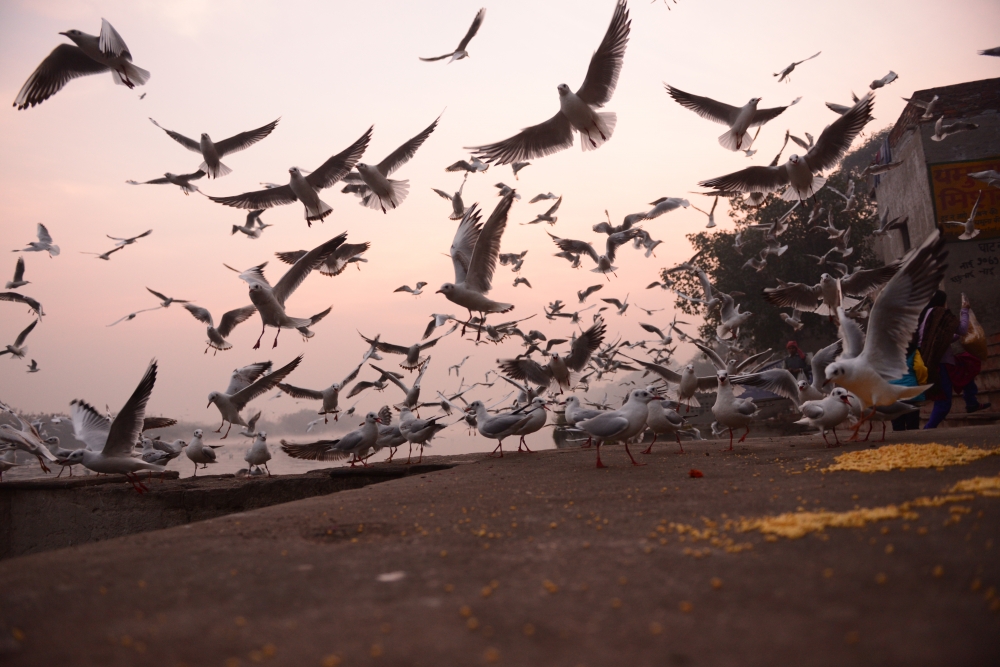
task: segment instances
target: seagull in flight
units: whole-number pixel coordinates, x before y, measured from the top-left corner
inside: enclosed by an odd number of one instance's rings
[[[19,257],[16,263],[14,275],[12,280],[7,282],[4,289],[15,289],[31,283],[29,281],[24,281],[25,265],[24,257]]]
[[[6,345],[4,350],[0,350],[0,356],[7,354],[11,354],[13,358],[24,358],[27,348],[25,341],[28,336],[38,323],[39,319],[36,319],[18,335],[13,344]]]
[[[578,255],[587,255],[598,265],[590,271],[605,274],[615,272],[618,267],[613,265],[618,247],[632,239],[639,230],[635,228],[627,230],[611,234],[607,236],[605,254],[599,255],[591,243],[570,239],[563,239],[549,233],[553,241],[563,252]]]
[[[155,291],[147,287],[147,290],[161,301],[160,306],[162,308],[167,308],[173,303],[177,303],[186,304],[191,302],[185,300],[181,300],[168,297],[161,293]]]
[[[873,99],[869,92],[853,108],[824,129],[811,149],[803,156],[792,154],[786,163],[776,166],[752,166],[724,176],[699,182],[700,186],[728,192],[750,192],[769,193],[787,186],[782,196],[784,201],[805,200],[812,196],[825,185],[827,179],[817,174],[830,168],[846,153],[855,138],[872,118]]]
[[[369,128],[361,137],[345,150],[331,157],[318,168],[307,175],[298,167],[289,168],[290,180],[287,185],[278,185],[229,197],[209,197],[212,201],[232,207],[253,210],[266,209],[299,201],[303,202],[306,222],[310,226],[313,221],[323,220],[334,210],[319,198],[319,191],[328,188],[346,177],[362,156],[371,138],[373,128]]]
[[[441,60],[450,57],[449,64],[454,61],[463,59],[470,56],[466,49],[469,43],[479,30],[485,18],[486,8],[481,8],[477,13],[470,27],[456,49],[452,52],[441,56],[428,58],[420,57],[419,59],[426,62],[432,62]]]
[[[191,183],[191,181],[200,179],[205,176],[205,171],[199,170],[193,173],[176,175],[169,172],[165,173],[163,177],[144,182],[139,182],[131,179],[126,181],[127,184],[135,185],[148,184],[173,184],[179,186],[184,194],[188,195],[194,192],[200,192],[199,188]]]
[[[143,233],[134,237],[125,238],[113,237],[106,235],[109,239],[116,241],[116,246],[120,247],[121,246],[129,245],[137,242],[138,239],[143,238],[151,234],[153,230],[151,229]]]
[[[199,321],[207,325],[207,331],[208,339],[205,354],[211,347],[218,351],[224,351],[232,348],[232,344],[225,340],[236,326],[250,318],[256,311],[256,307],[252,304],[226,312],[216,328],[211,312],[206,309],[186,302],[184,308],[189,312]]]
[[[393,209],[397,208],[407,196],[409,187],[408,180],[394,180],[387,178],[397,169],[408,162],[435,129],[440,119],[440,116],[425,129],[399,147],[377,165],[371,165],[359,162],[356,165],[356,171],[349,174],[345,179],[348,184],[345,190],[353,193],[361,198],[361,205],[373,209],[381,209],[383,213],[387,213],[386,204]]]
[[[789,81],[788,77],[797,66],[817,57],[822,53],[818,52],[802,61],[793,62],[788,66],[779,72],[772,75],[778,78],[778,82]]]
[[[162,130],[173,139],[189,150],[201,154],[204,160],[199,169],[207,174],[209,178],[218,178],[231,173],[231,169],[222,163],[221,159],[227,155],[243,150],[267,137],[276,127],[280,118],[259,128],[249,131],[240,133],[218,142],[213,142],[207,133],[202,133],[198,142],[176,132],[162,127],[154,119],[148,118],[154,125]]]
[[[59,246],[53,244],[53,239],[44,224],[38,222],[36,232],[38,241],[27,242],[27,246],[19,252],[40,252],[45,251],[49,253],[50,258],[60,254],[60,250]]]
[[[89,252],[85,251],[81,251],[81,254],[89,254],[96,255],[96,258],[102,260],[109,261],[112,254],[123,249],[125,245],[119,245],[114,248],[108,251],[103,253]]]
[[[75,29],[60,33],[73,41],[76,45],[62,44],[56,47],[34,71],[19,91],[13,105],[21,110],[40,104],[57,92],[72,79],[111,70],[116,84],[126,86],[130,89],[147,82],[151,73],[132,64],[132,56],[120,35],[107,20],[102,19],[102,28],[99,36],[90,35]]]
[[[703,118],[728,126],[729,130],[719,136],[718,141],[725,148],[732,151],[749,150],[754,140],[749,136],[748,129],[761,126],[780,115],[789,107],[798,103],[801,97],[795,99],[788,105],[781,107],[758,109],[757,106],[762,98],[757,97],[751,98],[743,107],[735,107],[710,98],[693,95],[664,83],[668,93],[678,104],[696,113]]]
[[[489,162],[503,165],[542,157],[571,147],[574,141],[573,130],[581,133],[581,150],[595,150],[611,138],[616,122],[616,113],[595,111],[610,101],[618,80],[630,32],[630,21],[626,0],[618,0],[610,25],[599,47],[592,57],[583,85],[574,93],[565,83],[558,86],[560,109],[555,116],[544,122],[524,129],[519,133],[502,141],[473,148],[477,156]]]
[[[161,308],[159,307],[152,308],[142,309],[127,315],[106,326],[111,327],[123,321],[130,321],[136,318],[138,314],[142,312],[146,312],[156,310]]]
[[[360,271],[359,262],[368,262],[359,256],[365,252],[371,247],[369,241],[358,244],[342,244],[319,265],[318,270],[324,276],[333,277],[341,274],[347,266],[354,263]],[[294,264],[306,254],[305,250],[278,252],[274,254],[283,262],[289,264]]]

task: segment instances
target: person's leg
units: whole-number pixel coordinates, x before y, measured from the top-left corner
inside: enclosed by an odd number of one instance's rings
[[[973,412],[977,410],[979,406],[979,402],[977,398],[978,390],[977,386],[974,380],[967,383],[962,389],[962,394],[965,401],[967,412]]]
[[[930,416],[923,429],[934,429],[946,418],[951,409],[952,401],[953,388],[947,365],[942,363],[939,372],[939,388],[944,393],[944,398],[934,401],[934,405]]]

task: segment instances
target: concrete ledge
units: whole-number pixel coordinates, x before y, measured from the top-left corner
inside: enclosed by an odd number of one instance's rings
[[[175,470],[151,476],[148,494],[138,495],[123,475],[79,478],[25,480],[0,484],[0,559],[72,546],[191,523],[226,515],[350,489],[417,474],[424,474],[449,468],[451,464],[441,463],[406,466],[396,465],[315,470],[305,474],[268,477],[237,477],[231,474],[180,478]]]

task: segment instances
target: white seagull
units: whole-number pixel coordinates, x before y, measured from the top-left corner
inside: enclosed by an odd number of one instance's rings
[[[463,59],[470,56],[466,49],[469,43],[479,30],[485,18],[486,8],[481,8],[477,13],[470,27],[458,46],[453,52],[445,54],[441,56],[427,58],[423,57],[419,57],[420,60],[427,62],[432,62],[441,60],[450,57],[449,64],[454,61]]]
[[[945,224],[952,226],[958,226],[963,227],[963,233],[957,237],[961,240],[969,240],[977,236],[982,232],[975,227],[978,205],[984,192],[980,190],[976,200],[967,220],[963,222],[961,221],[946,221]]]
[[[23,248],[20,252],[48,252],[50,258],[60,254],[60,250],[59,246],[53,244],[53,239],[44,224],[38,222],[36,232],[39,241],[27,242],[27,247]]]
[[[341,460],[354,454],[354,458],[350,463],[352,468],[359,460],[363,466],[367,467],[364,457],[371,448],[375,446],[379,436],[378,425],[382,422],[376,413],[368,411],[363,425],[358,429],[350,432],[337,440],[323,440],[306,444],[298,444],[281,440],[281,448],[285,453],[294,458],[325,461],[332,460]]]
[[[268,478],[272,476],[266,462],[272,458],[266,443],[266,432],[259,432],[256,436],[255,440],[251,447],[244,456],[244,460],[251,466],[256,466],[259,471],[261,465],[266,469]]]
[[[19,257],[16,262],[14,275],[12,280],[7,282],[4,289],[15,289],[31,283],[29,281],[24,280],[25,266],[25,262],[23,257]]]
[[[597,441],[597,468],[605,468],[600,457],[600,447],[607,442],[624,442],[626,452],[634,466],[642,465],[633,458],[628,447],[628,441],[641,433],[645,427],[648,414],[648,405],[652,400],[657,400],[657,396],[643,389],[636,389],[631,391],[625,404],[618,410],[604,412],[592,418],[578,422],[575,428],[584,432],[592,439]]]
[[[778,82],[786,81],[787,78],[796,66],[815,58],[819,56],[822,52],[817,52],[817,53],[801,61],[792,62],[791,64],[779,72],[772,75],[778,78]]]
[[[280,118],[254,130],[243,132],[218,142],[213,142],[207,133],[202,133],[198,141],[162,127],[154,119],[148,118],[154,125],[162,130],[173,139],[189,150],[200,154],[204,160],[198,170],[205,172],[209,178],[218,178],[231,173],[231,169],[221,162],[222,157],[243,150],[265,138],[273,131],[279,122]]]
[[[0,356],[7,354],[11,354],[13,358],[24,358],[28,348],[25,344],[26,339],[38,323],[38,318],[21,331],[13,344],[6,345],[4,350],[0,350]]]
[[[757,106],[762,98],[756,97],[752,98],[742,107],[736,107],[705,97],[690,94],[667,84],[664,84],[669,95],[680,105],[696,113],[703,118],[728,126],[729,130],[719,136],[718,141],[725,148],[731,151],[749,150],[753,142],[748,130],[753,127],[761,126],[781,114],[789,107],[798,103],[801,98],[794,99],[789,105],[758,110]]]
[[[212,201],[232,207],[253,210],[266,209],[299,201],[303,202],[305,218],[309,226],[315,221],[324,219],[331,214],[333,209],[319,198],[319,192],[330,187],[347,176],[361,158],[371,138],[373,128],[369,128],[361,137],[345,150],[331,157],[318,168],[307,175],[298,167],[289,168],[290,179],[288,185],[279,185],[228,197],[209,197]]]
[[[367,359],[367,357],[339,382],[334,383],[325,389],[317,390],[302,388],[285,383],[279,383],[277,387],[293,398],[322,401],[321,408],[318,414],[322,415],[324,424],[328,422],[328,414],[334,414],[334,418],[337,422],[340,411],[338,407],[339,395],[346,385],[356,379],[360,370]]]
[[[302,360],[303,356],[299,355],[285,366],[267,375],[260,376],[252,382],[248,383],[234,376],[226,392],[210,392],[207,407],[215,404],[222,418],[220,426],[215,432],[221,432],[222,427],[229,423],[229,427],[221,439],[226,439],[233,424],[248,426],[240,414],[249,402],[273,388],[297,367]],[[188,453],[190,454],[190,444]]]
[[[514,136],[499,142],[472,148],[481,159],[502,165],[542,157],[571,147],[574,141],[573,130],[581,133],[581,146],[584,151],[596,149],[611,138],[616,122],[616,115],[612,112],[595,111],[609,102],[614,92],[622,65],[630,30],[630,21],[626,0],[618,0],[608,29],[599,47],[592,57],[587,74],[581,87],[574,94],[565,83],[558,86],[560,109],[552,118],[540,124],[526,128]]]
[[[186,196],[194,192],[200,192],[199,188],[191,183],[191,181],[200,179],[205,176],[205,171],[199,170],[189,174],[174,174],[169,172],[165,173],[163,177],[144,182],[140,182],[133,180],[127,180],[126,183],[131,185],[152,184],[173,184],[178,186]]]
[[[832,167],[846,153],[854,139],[872,118],[871,114],[873,99],[869,92],[854,107],[824,129],[812,148],[803,156],[791,155],[785,164],[777,166],[752,166],[724,176],[699,182],[700,186],[727,192],[750,192],[769,193],[787,186],[781,198],[787,201],[803,200],[813,196],[826,183],[826,179],[816,173]]]
[[[99,36],[90,35],[75,29],[58,33],[71,39],[76,45],[61,44],[54,49],[34,71],[19,91],[13,105],[20,110],[40,104],[57,92],[71,80],[78,77],[112,71],[115,83],[129,88],[146,83],[150,76],[149,72],[132,64],[131,53],[121,37],[108,21],[102,18],[102,28]]]

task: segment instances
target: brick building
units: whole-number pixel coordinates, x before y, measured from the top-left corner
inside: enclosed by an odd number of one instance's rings
[[[913,92],[911,99],[926,103],[938,96],[931,120],[920,120],[925,110],[912,102],[906,106],[884,143],[876,161],[882,163],[903,160],[902,166],[872,180],[880,215],[908,217],[907,227],[875,240],[875,252],[886,264],[901,257],[911,248],[918,246],[936,227],[940,227],[948,240],[949,266],[942,288],[949,294],[949,303],[956,312],[962,292],[967,294],[977,317],[987,333],[990,355],[977,382],[984,400],[1000,406],[1000,189],[970,178],[967,174],[987,170],[1000,171],[1000,79],[989,79]],[[977,123],[978,129],[948,136],[942,141],[933,140],[935,120],[943,115],[945,124],[959,121]],[[944,224],[948,221],[966,221],[969,217],[977,200],[976,225],[981,234],[970,240],[958,240],[963,228]],[[954,402],[953,415],[959,420],[964,409],[960,399]]]

